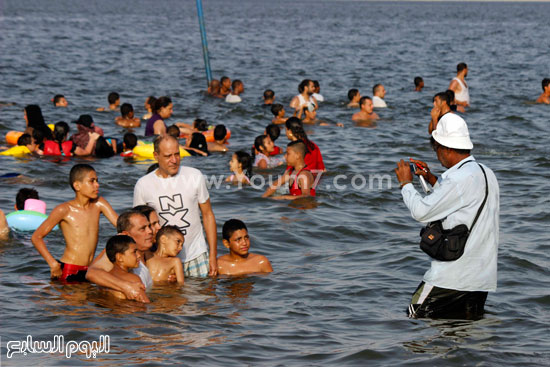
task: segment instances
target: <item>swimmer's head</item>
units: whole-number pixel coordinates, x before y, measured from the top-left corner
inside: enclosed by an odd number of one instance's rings
[[[18,146],[24,146],[31,145],[33,141],[32,136],[29,134],[25,134],[27,133],[23,134],[18,138],[17,143]]]
[[[233,81],[231,86],[232,90],[232,94],[239,94],[244,92],[244,85],[242,81],[237,79]]]
[[[422,85],[423,88],[424,83],[423,79],[421,79],[423,78],[418,76],[414,78],[414,83],[415,87],[418,87]]]
[[[240,220],[236,219],[231,219],[227,221],[223,224],[222,231],[222,237],[224,241],[229,241],[235,231],[242,230],[246,230],[247,232],[247,228],[244,222]]]
[[[252,170],[253,162],[252,157],[247,153],[243,151],[236,151],[233,155],[231,160],[229,164],[231,171],[237,173],[242,170],[242,171],[247,177],[251,178],[252,174]]]
[[[220,141],[225,140],[225,138],[227,134],[227,128],[222,124],[215,126],[213,135],[215,140],[216,141]]]
[[[154,112],[160,115],[162,119],[168,118],[172,115],[173,109],[173,105],[170,97],[166,96],[162,96],[157,99],[154,104],[153,112]]]
[[[55,124],[53,132],[54,140],[58,142],[58,143],[62,143],[66,138],[68,134],[69,130],[69,126],[66,122],[62,121],[60,121]]]
[[[384,86],[381,84],[375,84],[373,88],[373,95],[382,98],[384,98],[386,93]]]
[[[220,80],[220,82],[221,86],[225,88],[225,89],[229,89],[230,88],[232,83],[231,82],[230,78],[226,76],[222,76]]]
[[[274,143],[277,140],[280,135],[280,129],[278,125],[274,124],[270,124],[266,127],[265,132],[271,139]]]
[[[543,92],[546,92],[546,90],[549,86],[550,88],[550,79],[546,78],[545,77],[542,81],[542,86]]]
[[[29,199],[34,199],[39,200],[39,195],[37,191],[35,189],[31,188],[23,188],[18,191],[18,192],[16,196],[16,202],[15,206],[16,210],[24,210],[24,205],[26,200]]]
[[[363,110],[369,114],[373,112],[373,105],[372,100],[371,98],[367,96],[362,96],[359,102],[360,109]]]
[[[68,105],[68,103],[65,97],[61,94],[58,94],[54,96],[52,100],[54,107],[67,107]]]
[[[314,80],[312,81],[313,83],[313,88],[314,86],[313,90],[315,93],[319,93],[320,91],[320,85],[318,81],[319,80]]]
[[[268,89],[264,91],[263,96],[264,101],[273,101],[275,97],[275,94],[273,90],[269,89]]]
[[[349,90],[347,95],[350,102],[354,100],[359,94],[359,90],[354,88]]]
[[[285,155],[288,164],[293,166],[303,160],[306,154],[306,145],[300,140],[290,142],[287,146],[287,151]]]
[[[465,76],[467,75],[468,68],[466,63],[462,62],[458,64],[457,65],[457,73],[459,73],[465,71],[466,75]]]
[[[156,234],[156,242],[158,247],[157,251],[168,256],[175,257],[182,249],[185,240],[183,233],[179,229],[179,228],[173,225],[168,225],[161,228]]]
[[[208,125],[207,121],[203,119],[198,118],[194,120],[193,125],[194,129],[195,129],[198,131],[207,131],[208,129]]]
[[[255,150],[266,155],[274,151],[274,144],[270,137],[267,135],[260,135],[255,138],[254,145]]]
[[[120,102],[120,97],[118,93],[116,92],[112,92],[108,94],[108,103],[111,105],[118,105]]]
[[[284,106],[281,104],[277,103],[273,103],[271,107],[271,110],[272,114],[276,117],[283,117],[285,112],[284,110]]]
[[[133,238],[127,235],[118,234],[112,237],[107,242],[106,247],[106,254],[109,260],[114,264],[121,265],[126,268],[136,268],[139,264],[139,255],[137,252],[136,244]]]
[[[219,92],[220,86],[220,81],[216,79],[212,79],[209,85],[210,90],[212,93]]]
[[[159,218],[154,208],[151,207],[147,205],[140,205],[132,208],[133,211],[138,211],[145,215],[148,219],[153,233],[153,239],[156,235],[156,234],[161,227],[159,222]]]
[[[305,79],[301,81],[298,87],[298,91],[300,94],[307,90],[308,94],[311,95],[313,94],[313,88],[314,88],[312,80],[306,79]]]
[[[130,150],[134,148],[137,144],[137,136],[133,133],[129,133],[129,132],[124,134],[123,139],[124,148],[127,150]]]
[[[180,130],[178,126],[176,125],[170,125],[166,130],[166,134],[172,136],[177,139],[178,139],[180,134]]]
[[[78,182],[82,182],[85,178],[88,173],[93,172],[95,173],[95,169],[91,166],[87,164],[76,164],[71,168],[69,176],[69,182],[72,189],[76,192],[75,183]]]
[[[134,110],[132,105],[128,103],[123,103],[120,108],[120,110],[122,117],[131,119],[132,118],[134,117]]]
[[[224,223],[222,230],[223,243],[225,247],[229,249],[232,254],[239,256],[245,257],[248,255],[250,246],[250,239],[246,225],[242,221],[235,219],[231,219]]]

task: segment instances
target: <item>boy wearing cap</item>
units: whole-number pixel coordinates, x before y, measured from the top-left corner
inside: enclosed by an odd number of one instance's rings
[[[423,198],[411,183],[413,178],[408,162],[398,161],[395,171],[400,184],[403,199],[413,218],[422,223],[428,223],[441,220],[443,229],[447,230],[464,223],[470,231],[465,247],[463,255],[454,261],[440,261],[432,259],[431,266],[414,294],[408,309],[409,317],[456,318],[479,318],[484,312],[484,306],[488,291],[496,291],[497,279],[497,261],[499,226],[499,186],[494,173],[487,167],[476,162],[470,151],[473,147],[466,122],[459,115],[447,113],[440,120],[436,128],[432,133],[432,146],[441,164],[447,169],[439,178],[431,173],[426,163],[416,160],[410,160],[424,168],[416,170],[415,174],[423,176],[433,187],[433,192]],[[483,204],[483,207],[473,228],[474,218]]]

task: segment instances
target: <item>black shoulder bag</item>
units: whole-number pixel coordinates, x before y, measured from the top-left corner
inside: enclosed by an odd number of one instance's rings
[[[466,243],[471,230],[465,224],[461,224],[451,229],[447,230],[443,229],[441,220],[429,223],[426,227],[421,229],[420,236],[421,236],[420,247],[426,254],[435,259],[441,261],[453,261],[458,259],[463,255]],[[485,197],[480,207],[472,224],[471,228],[473,228],[484,206],[488,196],[488,183],[486,174],[482,166],[478,164],[484,175],[486,186]],[[467,163],[473,161],[466,161],[463,165]]]

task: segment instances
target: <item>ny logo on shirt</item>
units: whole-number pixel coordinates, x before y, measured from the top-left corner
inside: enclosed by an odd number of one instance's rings
[[[161,210],[158,214],[164,221],[163,225],[173,225],[179,228],[181,232],[185,235],[187,234],[186,230],[191,224],[184,219],[187,214],[189,209],[184,208],[182,196],[181,194],[176,194],[171,197],[167,196],[159,196],[159,202]]]

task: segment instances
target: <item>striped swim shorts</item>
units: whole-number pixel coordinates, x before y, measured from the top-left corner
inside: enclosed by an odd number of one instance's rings
[[[184,277],[207,277],[209,272],[209,257],[208,252],[204,252],[196,258],[184,263]]]

